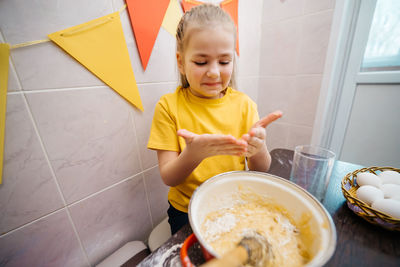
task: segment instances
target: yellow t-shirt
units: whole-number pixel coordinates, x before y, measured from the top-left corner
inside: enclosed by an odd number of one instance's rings
[[[179,152],[183,151],[186,145],[184,138],[177,136],[177,130],[181,129],[185,129],[197,134],[229,134],[237,138],[248,132],[251,127],[259,118],[256,104],[245,94],[229,87],[223,97],[218,99],[207,99],[198,97],[192,94],[188,88],[178,87],[174,93],[170,93],[165,95],[160,99],[155,108],[148,145],[149,149],[174,151]],[[188,207],[190,199],[195,189],[202,183],[208,179],[218,174],[225,172],[245,169],[245,158],[237,156],[220,155],[207,158],[202,161],[186,179],[182,184],[169,189],[168,199],[172,206],[181,211],[188,212]]]

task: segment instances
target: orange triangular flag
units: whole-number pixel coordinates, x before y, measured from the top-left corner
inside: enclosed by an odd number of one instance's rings
[[[119,93],[123,97],[138,108],[143,111],[143,107],[129,57],[129,54],[120,20],[119,11],[106,16],[93,20],[83,24],[66,29],[50,34],[49,38],[63,49],[109,86]]]
[[[182,0],[181,4],[182,6],[183,11],[185,12],[189,11],[192,7],[203,4],[203,2],[201,2],[193,0]]]
[[[235,24],[237,30],[236,49],[238,56],[239,54],[239,37],[238,28],[239,30],[238,23],[238,0],[226,0],[220,3],[221,8],[225,10],[226,12],[230,14],[231,17]]]
[[[127,8],[128,6],[129,15],[136,41],[143,68],[146,69],[150,56],[165,14],[169,4],[170,0],[126,0]]]

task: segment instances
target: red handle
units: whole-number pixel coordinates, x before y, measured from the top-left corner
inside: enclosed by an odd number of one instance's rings
[[[195,267],[190,260],[189,256],[188,255],[188,248],[192,246],[193,244],[197,242],[197,240],[196,236],[192,233],[189,237],[187,237],[183,244],[181,249],[180,252],[180,256],[183,267]]]

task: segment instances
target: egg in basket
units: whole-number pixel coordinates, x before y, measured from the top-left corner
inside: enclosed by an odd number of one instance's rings
[[[366,167],[347,174],[342,181],[341,186],[343,194],[346,199],[348,207],[356,214],[369,222],[394,231],[400,231],[400,169],[389,167]]]

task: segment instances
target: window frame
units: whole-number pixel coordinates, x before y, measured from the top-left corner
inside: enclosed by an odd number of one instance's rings
[[[361,66],[371,26],[376,4],[376,0],[356,0],[352,1],[342,0],[337,0],[336,2],[332,24],[330,37],[318,105],[313,130],[311,144],[321,146],[333,150],[340,157],[347,126],[351,113],[352,105],[356,90],[357,84],[396,84],[400,83],[400,71],[383,71],[361,72]]]

